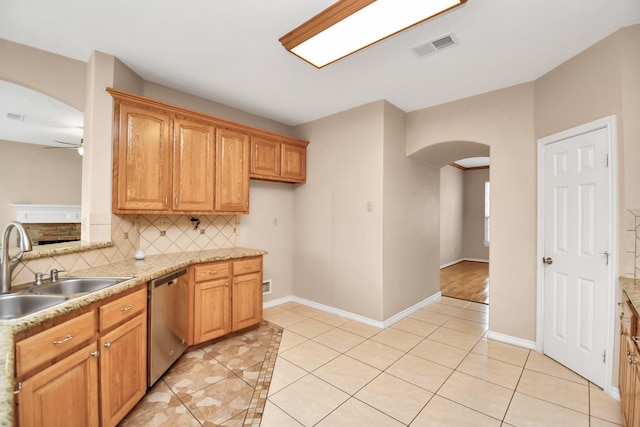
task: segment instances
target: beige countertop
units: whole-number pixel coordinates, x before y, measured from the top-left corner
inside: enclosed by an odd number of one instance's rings
[[[148,256],[142,261],[131,259],[89,269],[69,272],[68,275],[79,276],[131,276],[131,279],[96,292],[72,299],[63,303],[31,315],[12,320],[0,320],[0,360],[2,367],[0,374],[0,426],[12,426],[13,422],[14,337],[16,333],[51,319],[110,296],[115,295],[143,283],[181,268],[194,264],[264,255],[266,251],[246,248],[237,247],[233,248],[209,250]]]
[[[640,278],[636,278],[620,277],[619,281],[623,289],[627,294],[636,311],[636,312],[640,313]]]

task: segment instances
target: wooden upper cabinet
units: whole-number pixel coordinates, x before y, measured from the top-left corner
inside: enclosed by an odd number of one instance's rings
[[[215,210],[219,212],[238,213],[249,213],[249,136],[245,133],[230,129],[222,128],[216,128],[216,183]]]
[[[282,149],[281,176],[286,180],[292,182],[306,182],[306,146],[295,145],[286,143],[282,143]]]
[[[273,139],[261,136],[252,136],[251,143],[251,178],[264,180],[293,183],[304,183],[306,180],[306,149],[307,143],[303,141],[296,141],[289,142],[285,140],[281,140]]]
[[[185,118],[176,118],[174,122],[174,153],[173,176],[173,211],[214,211],[215,143],[215,128],[210,124],[196,121]]]
[[[134,94],[107,88],[114,101],[112,212],[120,214],[241,214],[249,212],[249,178],[304,184],[306,178],[306,149],[308,142],[268,132]]]
[[[281,142],[276,140],[258,136],[252,136],[251,141],[251,177],[271,177],[276,179],[280,177],[281,161]]]
[[[117,194],[113,199],[113,211],[117,213],[126,213],[130,210],[146,210],[165,211],[169,209],[168,202],[171,195],[171,164],[172,160],[171,145],[171,118],[169,114],[141,106],[122,103],[116,103],[117,122],[113,129],[117,134],[114,140],[113,184]]]

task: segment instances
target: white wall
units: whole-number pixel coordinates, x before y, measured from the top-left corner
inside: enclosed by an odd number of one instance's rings
[[[426,150],[432,145],[450,141],[473,141],[489,145],[491,152],[491,170],[492,242],[490,255],[491,269],[491,284],[490,329],[495,332],[528,340],[535,340],[536,316],[535,298],[536,294],[536,150],[534,130],[534,83],[528,83],[413,112],[407,115],[407,154]]]
[[[0,181],[3,185],[0,195],[0,227],[4,227],[9,221],[16,220],[14,209],[8,206],[13,203],[52,204],[71,204],[80,205],[81,197],[82,169],[82,159],[74,149],[46,149],[42,146],[33,144],[4,141],[0,141]]]
[[[477,170],[470,170],[464,171],[464,209],[463,232],[464,246],[463,253],[465,259],[489,261],[489,247],[484,245],[484,222],[485,188],[485,182],[489,180],[489,169],[481,169]]]
[[[294,225],[293,217],[294,207],[294,192],[297,185],[258,181],[250,181],[250,214],[237,216],[240,223],[237,233],[239,246],[262,249],[268,252],[263,261],[263,279],[272,279],[272,293],[264,296],[264,302],[293,295],[293,279]]]
[[[307,183],[296,190],[294,205],[294,238],[293,289],[296,296],[348,311],[376,320],[382,320],[382,208],[383,102],[376,102],[305,124],[297,128],[300,138],[312,141],[307,150]],[[371,203],[372,211],[367,211],[367,203]]]
[[[464,172],[460,169],[448,165],[440,168],[440,259],[440,266],[446,265],[463,259],[463,247],[464,243],[463,236],[464,192]]]
[[[383,196],[383,246],[382,250],[383,272],[383,319],[387,319],[440,291],[439,264],[439,169],[425,165],[407,157],[405,151],[405,113],[389,103],[385,103],[384,117]]]

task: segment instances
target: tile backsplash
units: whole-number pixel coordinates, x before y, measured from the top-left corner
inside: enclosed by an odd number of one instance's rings
[[[36,272],[48,272],[53,268],[69,271],[75,271],[107,264],[133,258],[136,249],[143,248],[147,255],[232,247],[236,246],[237,236],[236,229],[239,222],[237,216],[202,216],[192,217],[188,215],[175,216],[161,215],[112,215],[112,247],[24,261],[17,266],[13,274],[13,284],[19,284],[32,281]]]

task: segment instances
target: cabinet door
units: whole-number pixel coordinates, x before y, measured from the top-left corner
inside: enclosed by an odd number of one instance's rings
[[[257,136],[253,136],[251,139],[251,177],[262,178],[279,178],[281,166],[281,145],[280,141]]]
[[[632,378],[633,382],[632,391],[633,389],[632,395],[629,396],[631,401],[630,403],[629,418],[626,419],[633,422],[629,423],[628,421],[627,425],[632,426],[640,426],[640,370],[637,363],[639,359],[637,355],[634,359],[634,363],[632,366]]]
[[[201,343],[227,334],[230,330],[231,317],[230,306],[229,278],[224,278],[195,284],[194,321],[194,344]]]
[[[155,110],[121,103],[120,107],[118,135],[116,141],[117,148],[114,160],[114,184],[117,188],[117,202],[114,211],[121,210],[124,214],[129,210],[168,210],[169,197],[171,196],[171,150],[170,129],[171,123],[169,115]]]
[[[281,163],[281,177],[291,182],[306,182],[306,147],[284,143],[282,144]]]
[[[145,394],[147,382],[147,338],[146,313],[142,313],[127,322],[101,337],[99,341],[100,355],[100,380],[102,427],[117,425]]]
[[[219,212],[240,213],[249,213],[249,137],[245,133],[219,127],[216,131],[216,187],[215,210]]]
[[[621,396],[622,411],[627,425],[631,426],[634,415],[635,381],[638,370],[633,362],[638,360],[636,345],[629,336],[625,334],[621,338],[620,360],[619,371],[619,389]]]
[[[174,122],[174,154],[173,177],[173,211],[214,211],[214,184],[215,150],[214,127],[208,124],[177,117]]]
[[[98,396],[98,360],[95,352],[97,348],[95,342],[22,382],[22,391],[17,395],[18,407],[18,424],[22,427],[90,427],[99,425]]]
[[[262,277],[261,273],[250,273],[252,274],[241,275],[233,277],[233,287],[232,304],[233,308],[232,317],[233,321],[232,330],[234,331],[248,327],[259,323],[262,319]]]

